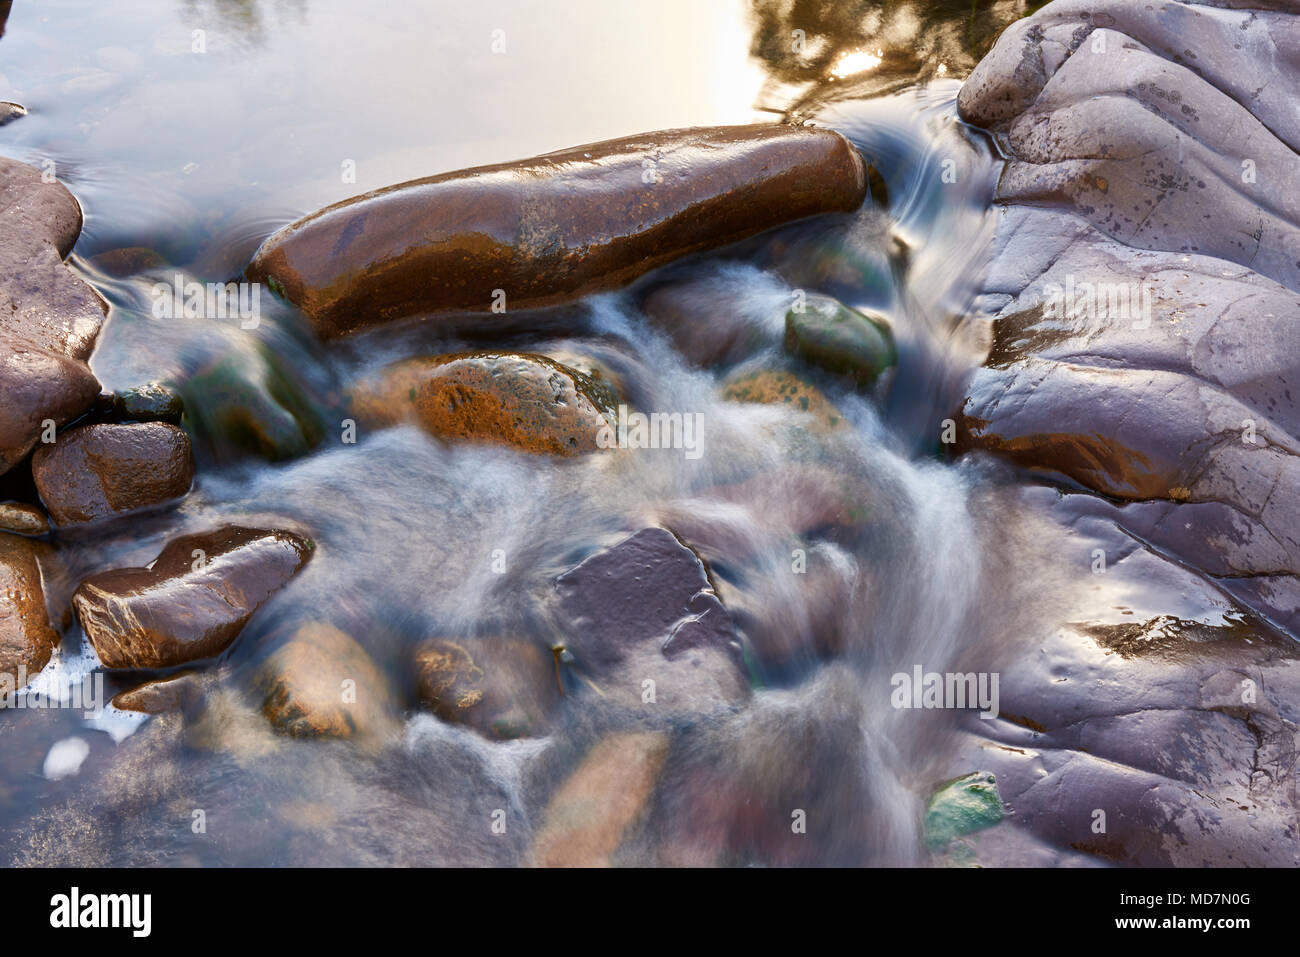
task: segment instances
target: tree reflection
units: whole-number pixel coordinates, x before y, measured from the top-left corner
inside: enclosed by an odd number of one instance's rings
[[[936,76],[962,78],[970,72],[1007,25],[1043,5],[1035,0],[753,0],[754,32],[750,53],[764,63],[770,78],[765,94],[771,100],[786,102],[791,113],[850,93],[855,96],[876,94]]]

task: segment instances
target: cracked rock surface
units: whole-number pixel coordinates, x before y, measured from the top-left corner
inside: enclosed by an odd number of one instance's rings
[[[957,418],[959,452],[991,452],[1054,486],[1024,490],[1025,502],[1068,529],[1096,577],[1055,632],[1033,634],[1003,677],[1002,716],[970,723],[970,751],[996,778],[1013,820],[971,840],[983,860],[1059,864],[1069,848],[1100,862],[1158,865],[1292,865],[1300,862],[1295,780],[1300,602],[1300,422],[1296,404],[1300,349],[1300,114],[1295,111],[1300,20],[1281,2],[1057,2],[1009,28],[960,92],[960,114],[995,135],[1008,159],[995,196],[1001,207],[987,291],[995,305],[990,354],[969,382]],[[1132,598],[1156,594],[1149,608]],[[1016,827],[1020,842],[999,840]]]

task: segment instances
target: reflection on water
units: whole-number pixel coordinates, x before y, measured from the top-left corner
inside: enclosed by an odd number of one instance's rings
[[[888,84],[933,72],[961,75],[1022,3],[756,3],[752,25],[742,3],[568,4],[477,3],[187,2],[152,9],[67,1],[18,5],[9,23],[0,96],[23,100],[33,115],[4,129],[0,149],[29,160],[50,156],[88,212],[75,260],[114,307],[92,365],[109,389],[162,380],[191,385],[215,365],[254,383],[284,380],[286,423],[315,421],[314,452],[275,466],[196,430],[199,483],[174,511],[120,520],[58,539],[67,572],[48,586],[55,608],[88,572],[150,561],[168,539],[225,522],[299,529],[318,543],[315,557],[209,672],[217,681],[201,713],[144,722],[115,715],[105,735],[69,711],[0,714],[7,755],[0,783],[5,855],[25,863],[518,863],[525,858],[554,790],[594,741],[623,730],[671,734],[674,743],[628,863],[918,863],[921,802],[948,745],[950,716],[903,714],[888,705],[888,676],[920,662],[935,670],[994,667],[1030,576],[1009,557],[983,558],[1011,526],[984,514],[994,493],[972,467],[942,465],[934,455],[939,424],[983,350],[979,279],[998,164],[984,140],[955,121],[955,79],[872,99],[848,98],[854,64]],[[784,102],[847,134],[877,169],[882,189],[859,214],[803,222],[544,317],[547,322],[493,341],[508,348],[579,356],[606,369],[632,407],[703,413],[707,453],[695,460],[671,449],[549,462],[492,447],[443,445],[410,426],[367,432],[355,447],[321,439],[343,415],[350,386],[394,358],[473,348],[427,324],[388,328],[322,347],[289,311],[268,302],[258,329],[208,320],[157,321],[150,312],[152,283],[176,274],[219,279],[238,273],[262,238],[298,213],[391,182],[645,129],[750,120],[783,89]],[[753,702],[698,718],[629,712],[573,680],[557,728],[548,738],[496,744],[410,708],[410,648],[428,635],[507,637],[557,644],[548,603],[554,578],[583,558],[656,521],[671,525],[702,553],[749,643],[786,642],[775,656],[748,655]],[[898,341],[900,368],[885,404],[818,380],[849,426],[822,433],[778,407],[723,401],[721,380],[734,369],[694,367],[641,310],[646,292],[673,283],[692,285],[702,317],[745,317],[755,346],[745,368],[783,368],[781,307],[796,289],[823,292],[886,317]],[[291,740],[272,732],[258,711],[253,676],[291,623],[323,619],[356,638],[395,685],[409,720],[379,745]],[[52,744],[73,736],[91,746],[79,774],[51,782],[39,773]],[[81,632],[71,623],[51,674],[81,674],[91,664]],[[849,520],[825,520],[827,485],[852,492]],[[823,824],[799,843],[786,833],[792,805]],[[788,572],[793,548],[813,555],[818,574],[796,584]],[[206,809],[210,831],[197,836],[189,826],[193,809]],[[831,661],[810,636],[836,635]],[[507,813],[504,835],[486,826],[497,808]],[[785,45],[795,29],[809,40],[797,54]],[[495,550],[512,556],[503,574],[491,568]],[[131,682],[110,675],[109,695]]]
[[[750,52],[763,61],[769,76],[760,99],[766,107],[794,115],[805,115],[826,101],[877,95],[937,77],[966,77],[1006,26],[1042,4],[1026,0],[754,0],[755,29]]]

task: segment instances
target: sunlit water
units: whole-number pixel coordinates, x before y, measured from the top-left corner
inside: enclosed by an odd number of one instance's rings
[[[988,322],[977,293],[993,224],[989,204],[999,165],[985,139],[956,122],[952,77],[867,100],[842,98],[808,112],[849,136],[882,175],[886,191],[857,214],[802,223],[646,278],[634,288],[558,310],[491,342],[519,350],[576,353],[605,366],[632,407],[704,415],[704,455],[647,450],[556,462],[493,447],[444,445],[410,426],[363,433],[355,446],[336,441],[351,384],[395,358],[472,348],[482,337],[452,338],[417,322],[322,347],[268,298],[257,330],[209,320],[155,320],[150,311],[153,282],[178,272],[209,281],[236,275],[265,235],[303,212],[383,184],[642,130],[761,119],[773,91],[751,50],[743,4],[593,4],[559,18],[541,4],[186,3],[130,6],[18,1],[0,45],[0,98],[21,100],[32,114],[0,132],[0,150],[37,164],[48,157],[86,208],[86,227],[73,259],[113,305],[92,368],[110,390],[186,376],[221,354],[250,358],[264,344],[319,408],[328,436],[311,455],[273,466],[200,443],[197,488],[174,509],[58,537],[67,576],[49,584],[52,607],[89,571],[150,561],[169,538],[229,522],[299,529],[319,545],[312,562],[251,624],[215,668],[222,682],[198,728],[117,713],[90,723],[71,711],[10,713],[0,800],[8,853],[19,861],[143,863],[515,863],[524,859],[550,794],[588,744],[612,730],[651,727],[674,731],[674,755],[631,862],[679,861],[690,778],[721,755],[761,752],[774,766],[802,764],[802,789],[750,781],[757,805],[808,806],[821,817],[809,860],[824,863],[920,863],[920,809],[951,734],[952,715],[899,712],[889,705],[890,674],[911,669],[959,670],[977,648],[985,671],[1024,614],[1031,551],[1011,544],[1007,518],[986,513],[997,492],[976,466],[945,462],[939,432],[983,352]],[[844,646],[829,663],[802,649],[779,666],[753,666],[754,699],[744,710],[700,719],[630,718],[578,689],[549,738],[497,744],[412,710],[401,734],[381,747],[289,741],[269,731],[249,690],[251,675],[290,622],[326,619],[356,637],[400,685],[413,643],[430,635],[515,635],[550,644],[548,602],[555,576],[648,523],[670,525],[706,557],[723,598],[742,624],[806,631],[830,614]],[[781,408],[722,401],[723,369],[693,368],[638,308],[645,290],[665,281],[697,283],[703,315],[727,313],[751,324],[766,344],[747,365],[780,366],[784,307],[796,289],[828,293],[889,319],[901,362],[888,396],[865,396],[822,382],[851,426],[823,435]],[[861,529],[790,531],[814,494],[800,477],[822,469],[852,484],[868,517]],[[125,246],[153,249],[165,265],[114,276],[94,257]],[[41,773],[52,746],[72,736],[90,743],[90,756],[66,777]],[[73,621],[46,681],[95,667]],[[802,860],[737,837],[724,863]],[[828,569],[813,588],[789,572],[796,546]],[[727,492],[755,478],[775,491],[761,506]],[[486,828],[496,808],[509,810],[505,836]],[[209,831],[193,833],[192,810],[205,809]]]

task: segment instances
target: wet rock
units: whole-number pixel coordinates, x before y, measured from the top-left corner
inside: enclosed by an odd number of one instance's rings
[[[39,349],[0,331],[0,393],[6,400],[0,407],[0,473],[7,471],[25,458],[43,435],[54,435],[53,429],[75,419],[93,405],[100,390],[98,382],[85,364],[65,356]]]
[[[428,640],[416,651],[416,671],[419,699],[445,721],[465,724],[496,740],[543,735],[560,696],[557,662],[551,650],[527,641],[505,638],[462,638]]]
[[[830,372],[850,376],[860,387],[869,388],[885,370],[894,366],[897,360],[891,333],[883,321],[866,316],[829,297],[809,296],[802,309],[792,308],[786,315],[785,349],[793,355]]]
[[[820,389],[799,376],[783,370],[762,369],[734,374],[723,381],[723,397],[729,400],[748,403],[779,404],[808,416],[818,429],[824,431],[843,427],[845,421],[842,414]]]
[[[323,335],[336,335],[403,316],[445,312],[489,312],[502,289],[511,309],[546,306],[617,286],[683,255],[731,243],[787,222],[820,213],[850,211],[860,206],[866,191],[864,165],[857,151],[838,133],[801,127],[754,126],[672,130],[588,145],[527,160],[446,174],[392,187],[331,206],[279,231],[263,244],[247,271],[251,280],[262,281],[304,311]]]
[[[184,536],[169,542],[149,568],[123,568],[96,574],[83,581],[72,598],[77,617],[104,665],[110,668],[156,668],[173,666],[218,654],[232,643],[254,612],[295,574],[309,558],[313,545],[291,532],[228,526],[211,532]]]
[[[202,448],[209,449],[219,459],[251,454],[276,462],[305,454],[321,442],[324,434],[323,413],[288,367],[260,343],[252,350],[219,357],[176,386],[184,408],[184,422]]]
[[[1003,819],[1003,808],[994,775],[986,772],[974,772],[938,787],[927,803],[924,824],[926,843],[932,848],[941,848],[956,838],[997,824]]]
[[[621,543],[589,557],[556,579],[556,631],[580,671],[589,677],[606,700],[623,706],[669,712],[710,710],[740,702],[750,691],[742,668],[732,618],[717,597],[701,559],[669,531],[654,527],[643,529]]]
[[[487,352],[456,354],[407,360],[387,368],[376,386],[360,388],[354,398],[354,407],[361,418],[377,426],[412,420],[432,435],[451,441],[487,442],[507,445],[527,452],[567,456],[596,451],[599,431],[607,426],[608,390],[580,373],[541,355]]]
[[[11,535],[0,533],[0,675],[9,675],[9,681],[16,683],[21,669],[29,676],[33,676],[47,664],[58,641],[58,635],[51,626],[44,596],[42,573],[38,558],[41,549],[36,544]]]
[[[17,502],[0,503],[0,531],[14,533],[27,536],[40,536],[49,532],[49,519],[38,506]]]
[[[184,403],[178,391],[161,383],[150,383],[141,386],[123,390],[101,397],[102,412],[116,419],[140,422],[166,422],[177,425],[181,423],[184,411]]]
[[[669,740],[666,734],[633,732],[613,735],[599,742],[555,793],[547,808],[544,823],[534,842],[531,857],[537,867],[609,867],[617,850],[644,815],[669,749]]]
[[[392,708],[393,696],[388,682],[365,651],[353,638],[331,625],[317,621],[301,626],[263,665],[255,682],[264,695],[261,709],[274,728],[293,737],[346,738],[371,735],[397,727]]]
[[[115,695],[111,704],[118,709],[149,714],[159,714],[183,710],[199,700],[203,689],[203,679],[195,672],[182,672],[165,678],[149,681]]]
[[[159,252],[146,247],[124,247],[97,254],[89,260],[90,264],[112,278],[125,278],[145,273],[158,272],[167,268],[168,262]]]
[[[59,435],[55,443],[41,447],[33,457],[33,477],[44,503],[56,525],[67,525],[94,521],[119,513],[159,504],[186,494],[193,482],[194,468],[188,436],[176,426],[159,423],[99,424],[76,428]]]
[[[1300,288],[1300,207],[1299,120],[1280,91],[1295,82],[1295,62],[1259,56],[1257,50],[1287,48],[1299,33],[1293,11],[1255,9],[1225,10],[1222,4],[1196,3],[1137,5],[1118,0],[1063,0],[1010,27],[960,91],[958,106],[964,118],[995,131],[1011,156],[996,195],[1005,203],[1048,204],[1076,215],[1110,237],[1135,247],[1209,255],[1246,266],[1293,288]],[[1191,50],[1214,51],[1212,56],[1195,57]]]
[[[1010,159],[996,193],[1002,206],[985,288],[1000,303],[989,360],[971,379],[957,415],[959,451],[987,450],[1054,480],[1129,502],[1121,524],[1138,540],[1168,551],[1219,580],[1223,588],[1294,634],[1300,633],[1300,410],[1294,364],[1300,283],[1300,123],[1277,91],[1297,83],[1297,64],[1257,56],[1252,51],[1300,39],[1300,18],[1277,10],[1234,10],[1198,3],[1151,6],[1058,0],[1008,30],[963,88],[958,103],[964,117],[994,130]],[[1188,49],[1214,50],[1214,57],[1190,58]]]
[[[0,314],[6,317],[0,337],[0,393],[6,397],[0,415],[0,473],[20,461],[37,441],[49,419],[60,427],[92,406],[99,387],[84,361],[90,354],[107,308],[102,299],[62,263],[80,232],[82,219],[79,204],[59,182],[43,182],[42,171],[0,156]]]
[[[21,117],[27,115],[27,110],[19,104],[12,102],[4,101],[0,101],[0,126],[3,126]]]

